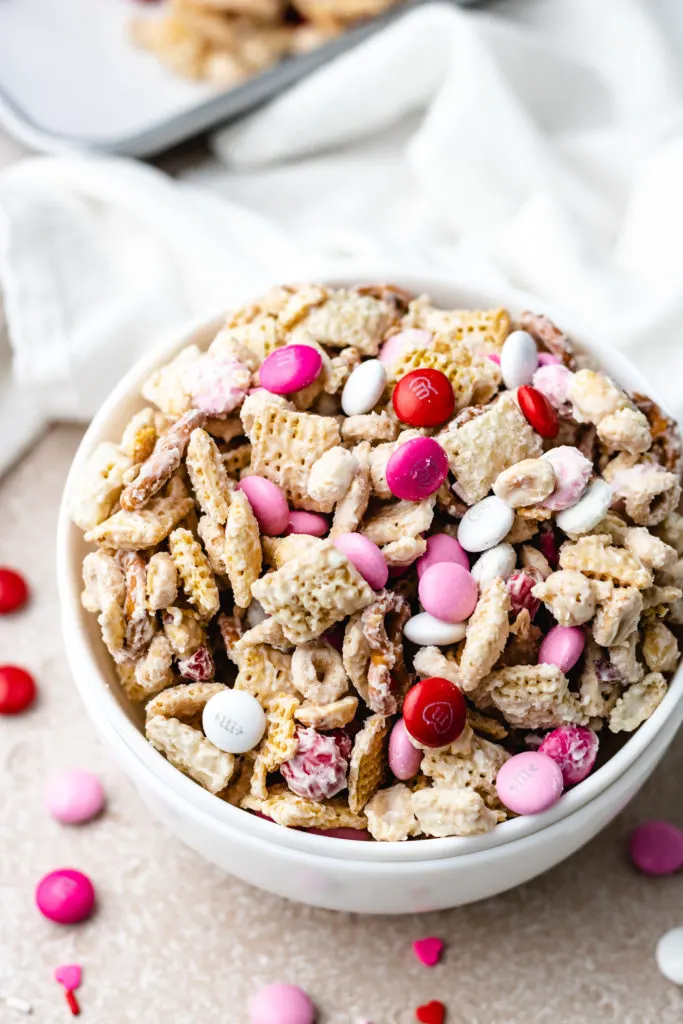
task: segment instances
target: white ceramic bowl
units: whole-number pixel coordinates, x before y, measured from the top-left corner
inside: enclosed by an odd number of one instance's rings
[[[151,809],[182,840],[210,860],[241,879],[282,896],[321,907],[355,912],[398,914],[451,907],[494,895],[542,873],[578,849],[618,814],[652,772],[671,741],[683,717],[683,670],[677,673],[664,700],[649,719],[608,762],[546,812],[505,822],[484,836],[424,840],[401,844],[362,843],[317,836],[269,823],[217,799],[174,768],[145,740],[140,728],[142,716],[125,698],[101,639],[95,617],[85,612],[80,604],[81,564],[87,549],[80,530],[71,523],[63,501],[58,528],[58,574],[64,635],[70,667],[90,716]],[[218,330],[219,316],[187,326],[138,363],[116,387],[92,422],[76,454],[66,489],[98,442],[118,438],[131,414],[141,407],[140,386],[151,370],[190,342],[206,346]],[[399,283],[413,293],[429,292],[436,304],[446,307],[488,308],[504,305],[516,316],[525,308],[539,308],[532,298],[513,291],[488,290],[443,280],[402,276]],[[565,315],[544,309],[598,358],[602,366],[625,387],[654,395],[645,380],[624,357],[589,340]],[[375,271],[333,284],[369,283],[385,279],[385,273]]]

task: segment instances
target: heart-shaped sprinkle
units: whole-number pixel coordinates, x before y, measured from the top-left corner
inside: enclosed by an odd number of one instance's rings
[[[422,1024],[444,1024],[445,1018],[445,1006],[440,1002],[435,1000],[417,1008],[415,1012],[416,1018]]]
[[[63,965],[55,969],[54,976],[55,980],[64,986],[68,991],[74,991],[80,986],[82,977],[82,970],[80,965],[75,964]]]
[[[431,967],[435,965],[439,962],[443,949],[443,943],[439,938],[433,937],[429,937],[413,942],[413,948],[414,952],[418,959],[425,965]]]

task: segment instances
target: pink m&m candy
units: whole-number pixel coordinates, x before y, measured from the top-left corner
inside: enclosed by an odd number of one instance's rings
[[[579,627],[568,627],[557,625],[550,630],[541,643],[538,656],[538,664],[555,664],[564,674],[575,666],[582,654],[586,640],[584,630]]]
[[[92,819],[102,811],[105,801],[103,787],[97,776],[83,769],[73,768],[57,773],[48,780],[44,793],[46,807],[51,816],[64,823],[71,824],[83,823]]]
[[[438,563],[428,568],[423,574],[418,586],[419,599],[425,610],[436,618],[446,622],[457,623],[466,620],[473,612],[478,600],[478,588],[476,582],[469,572],[456,563]]]
[[[425,571],[432,565],[442,563],[456,563],[468,571],[470,567],[468,557],[458,540],[445,533],[432,534],[427,540],[427,547],[425,553],[416,560],[418,577],[421,578]]]
[[[314,1024],[316,1016],[314,1006],[306,993],[297,986],[286,984],[274,984],[264,988],[253,997],[250,1003],[250,1024]]]
[[[561,360],[556,356],[548,352],[538,352],[538,361],[540,366],[553,365],[561,364]]]
[[[285,533],[288,534],[306,534],[317,537],[323,537],[329,531],[329,524],[325,517],[317,513],[297,510],[291,510],[289,514],[287,527]]]
[[[500,769],[496,778],[496,788],[499,798],[505,806],[516,813],[525,815],[536,814],[548,809],[556,803],[563,791],[563,776],[559,766],[552,758],[542,753],[529,751],[512,756]]]
[[[389,768],[398,780],[408,780],[413,778],[419,770],[423,756],[422,751],[415,747],[409,737],[403,718],[401,718],[394,724],[389,739],[388,752]]]
[[[674,873],[683,867],[683,831],[671,823],[660,821],[649,821],[636,828],[630,837],[629,846],[629,854],[635,866],[645,874],[660,876]]]
[[[433,340],[432,335],[429,331],[420,329],[409,329],[394,335],[383,344],[379,353],[379,358],[387,370],[391,369],[400,356],[409,349],[427,347]]]
[[[258,475],[249,475],[239,482],[238,488],[244,492],[250,504],[258,523],[260,531],[269,536],[277,536],[284,533],[288,525],[290,514],[286,498],[282,490],[270,480]]]
[[[268,355],[260,367],[259,376],[261,386],[272,393],[279,394],[289,394],[307,387],[318,377],[322,367],[322,359],[320,353],[311,346],[294,344],[278,348]]]
[[[419,501],[425,499],[437,490],[446,478],[448,473],[448,460],[444,449],[432,438],[418,437],[403,444],[393,453],[388,462],[386,470],[387,485],[393,494],[398,498],[411,501]]]
[[[61,924],[69,924],[78,922],[88,917],[92,912],[95,900],[95,891],[89,878],[79,871],[72,869],[61,869],[52,872],[43,877],[36,889],[35,898],[39,911],[47,918]]]
[[[373,589],[380,590],[386,585],[389,573],[388,565],[384,556],[377,545],[366,537],[357,533],[348,533],[337,536],[334,540],[334,545],[345,554],[348,559]]]
[[[596,761],[599,743],[596,733],[585,727],[568,725],[557,728],[547,735],[538,748],[540,752],[552,758],[560,766],[565,786],[579,783],[589,775]]]

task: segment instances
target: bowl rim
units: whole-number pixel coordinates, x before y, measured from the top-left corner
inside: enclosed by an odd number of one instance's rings
[[[132,367],[107,396],[82,438],[69,470],[60,506],[57,533],[57,578],[67,659],[85,706],[115,742],[135,757],[160,783],[171,788],[178,799],[212,818],[215,824],[238,830],[277,846],[313,855],[355,861],[390,863],[461,857],[519,841],[571,816],[612,785],[644,752],[670,717],[683,718],[683,664],[679,666],[662,701],[655,711],[606,763],[580,784],[566,791],[554,806],[541,814],[514,818],[499,824],[487,834],[469,837],[424,838],[412,843],[345,842],[277,825],[218,799],[170,764],[149,742],[128,716],[111,689],[95,657],[95,646],[89,639],[86,624],[91,618],[80,605],[81,581],[75,549],[84,547],[82,532],[69,519],[67,500],[73,482],[88,455],[99,442],[112,439],[113,421],[125,399],[134,398],[141,406],[140,385],[152,370],[189,344],[210,338],[220,327],[224,311],[193,319],[168,334]],[[629,378],[629,390],[639,389],[662,404],[660,397],[626,356],[595,341],[574,318],[517,289],[459,276],[457,282],[438,274],[392,274],[382,267],[320,277],[335,288],[395,279],[413,294],[429,293],[437,304],[456,309],[456,302],[472,308],[507,308],[515,317],[525,308],[541,309],[598,359],[618,381],[621,376]]]

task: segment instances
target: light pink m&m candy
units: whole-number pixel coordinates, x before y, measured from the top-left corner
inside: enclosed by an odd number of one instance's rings
[[[274,984],[261,989],[250,1001],[250,1024],[314,1024],[316,1016],[314,1006],[306,993],[298,986],[286,984]]]
[[[250,504],[258,523],[260,531],[269,536],[278,536],[284,532],[288,526],[290,514],[288,505],[283,491],[271,481],[259,475],[249,475],[239,482],[238,488],[244,492]]]
[[[655,876],[661,876],[674,873],[683,867],[683,831],[671,823],[663,821],[649,821],[636,828],[630,837],[629,846],[629,854],[635,866],[644,873]]]
[[[421,329],[409,329],[394,335],[383,344],[379,353],[379,358],[387,370],[391,369],[399,357],[406,351],[413,348],[425,348],[433,341],[432,335],[429,331]]]
[[[440,563],[455,563],[469,571],[469,560],[467,555],[458,540],[445,533],[432,534],[427,540],[427,547],[425,553],[416,560],[418,577],[421,578],[425,571],[432,565]]]
[[[557,625],[550,630],[541,643],[538,656],[538,663],[555,665],[565,674],[575,666],[582,654],[585,644],[585,631],[579,627],[568,627]]]
[[[97,776],[83,769],[71,768],[60,772],[52,776],[48,781],[45,788],[45,804],[50,815],[61,822],[71,824],[83,823],[92,819],[102,811],[105,801],[103,787]]]
[[[574,785],[584,780],[590,773],[595,763],[599,745],[597,734],[588,728],[568,725],[559,727],[548,734],[538,748],[540,752],[552,758],[560,767],[565,785]]]
[[[35,898],[39,911],[47,918],[61,924],[75,923],[85,919],[91,914],[94,907],[95,893],[92,883],[86,875],[74,869],[61,869],[52,872],[42,878],[36,889]]]
[[[307,387],[318,377],[322,367],[322,359],[320,353],[310,345],[295,345],[283,346],[275,350],[264,360],[260,367],[259,376],[261,386],[272,393],[279,394],[289,394]]]
[[[593,464],[575,446],[559,446],[548,451],[542,457],[552,464],[555,475],[555,487],[549,496],[539,504],[554,511],[560,511],[573,506],[578,502],[585,490],[593,470]]]
[[[349,560],[372,588],[380,591],[387,583],[389,571],[386,559],[376,544],[357,532],[338,535],[334,540],[334,545],[345,554]]]
[[[389,738],[388,753],[389,766],[394,776],[400,780],[408,780],[413,778],[419,770],[423,756],[423,752],[414,746],[409,737],[403,718],[401,718],[394,724]]]
[[[466,620],[473,612],[478,600],[478,588],[476,582],[469,572],[456,563],[440,563],[431,566],[424,573],[418,584],[419,599],[425,610],[436,618],[446,622],[457,623]]]
[[[403,444],[393,453],[387,464],[386,473],[387,484],[392,493],[398,498],[411,501],[421,501],[436,492],[448,475],[448,460],[444,449],[432,438],[418,437]]]
[[[329,524],[325,517],[317,513],[298,510],[291,510],[289,514],[287,527],[285,533],[288,534],[306,534],[317,537],[323,537],[329,531]]]
[[[499,798],[505,806],[516,813],[525,815],[536,814],[546,810],[556,803],[563,791],[563,778],[561,769],[553,759],[542,753],[529,751],[512,756],[500,769],[496,778],[496,788]]]

